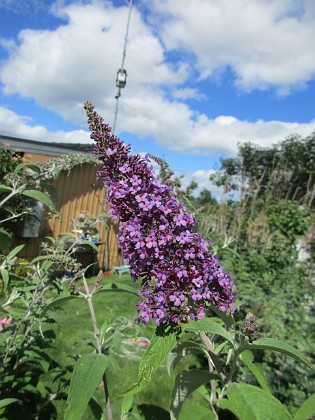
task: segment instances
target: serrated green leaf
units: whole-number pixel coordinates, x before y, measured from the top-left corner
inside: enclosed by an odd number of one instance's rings
[[[310,364],[308,359],[300,352],[295,348],[288,344],[280,340],[268,338],[262,338],[254,341],[245,346],[251,350],[259,349],[270,350],[276,351],[290,356],[296,360],[306,365],[311,368],[313,367]]]
[[[314,418],[315,416],[315,394],[312,394],[302,405],[298,410],[294,416],[294,420],[310,420]]]
[[[212,334],[216,334],[225,338],[230,343],[234,346],[234,343],[233,336],[227,331],[217,322],[213,321],[212,319],[206,318],[202,318],[201,320],[197,320],[197,321],[190,320],[189,323],[184,325],[183,328],[186,331],[203,332]]]
[[[4,407],[16,402],[20,402],[20,400],[15,398],[6,398],[1,400],[0,401],[0,408],[4,408]]]
[[[150,382],[153,374],[156,369],[163,363],[166,358],[168,354],[174,347],[176,343],[176,338],[175,334],[169,334],[162,336],[158,336],[154,334],[149,346],[143,356],[140,362],[138,374],[138,380],[136,384],[131,385],[126,392],[125,392],[119,396],[127,396],[132,395],[137,393],[144,388],[144,386]]]
[[[253,355],[251,351],[247,350],[247,351],[242,352],[240,358],[245,365],[253,374],[257,380],[262,389],[263,389],[268,392],[271,392],[269,387],[267,381],[266,377],[262,368],[260,365],[253,363],[254,359]]]
[[[169,375],[171,375],[171,371],[182,358],[183,357],[187,355],[205,353],[207,356],[207,353],[199,343],[196,343],[192,341],[185,341],[187,342],[182,342],[177,344],[169,354],[168,356],[167,363],[167,370]]]
[[[227,389],[227,394],[230,405],[225,408],[232,408],[232,412],[237,413],[238,418],[242,420],[275,420],[273,419],[282,420],[292,420],[292,417],[282,403],[271,394],[253,385],[232,383]],[[222,405],[220,399],[219,406],[223,408],[224,402]]]
[[[170,412],[171,420],[175,420],[178,419],[181,409],[185,401],[188,396],[202,385],[212,379],[217,378],[217,375],[211,374],[208,371],[197,369],[187,371],[183,371],[178,374],[176,378],[172,394],[171,401],[171,410]]]
[[[45,194],[40,191],[36,190],[24,190],[22,193],[22,195],[35,199],[37,201],[41,202],[48,207],[51,212],[55,212],[56,210],[55,206],[51,199]]]
[[[108,360],[106,356],[101,354],[83,354],[76,364],[72,375],[70,385],[67,402],[68,405],[65,412],[64,420],[77,420],[81,418],[97,386],[100,382],[103,375],[108,364]]]

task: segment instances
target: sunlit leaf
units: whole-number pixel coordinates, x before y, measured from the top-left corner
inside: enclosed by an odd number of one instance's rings
[[[174,347],[176,343],[176,335],[171,333],[163,336],[154,335],[151,341],[149,346],[143,356],[140,362],[138,374],[138,378],[137,383],[132,385],[127,391],[122,394],[122,396],[126,396],[135,394],[144,388],[144,386],[150,382],[152,378],[154,372],[166,359],[168,354]]]
[[[196,321],[190,320],[188,324],[184,325],[183,328],[186,331],[203,332],[213,334],[215,334],[223,337],[230,342],[233,347],[234,343],[233,336],[223,327],[217,322],[216,322],[211,319],[207,318],[203,318],[200,320]]]
[[[314,418],[315,416],[315,394],[312,394],[303,404],[296,413],[294,417],[294,420],[309,420]]]
[[[300,351],[288,344],[280,340],[268,338],[262,338],[256,340],[252,343],[250,343],[246,346],[251,350],[260,349],[277,351],[278,352],[285,354],[306,365],[311,368],[309,361]]]
[[[218,401],[219,407],[228,409],[238,416],[238,418],[242,420],[275,420],[273,419],[282,420],[292,420],[292,417],[283,404],[270,393],[258,387],[252,385],[232,383],[228,386],[227,391],[228,403],[226,400],[222,399]]]

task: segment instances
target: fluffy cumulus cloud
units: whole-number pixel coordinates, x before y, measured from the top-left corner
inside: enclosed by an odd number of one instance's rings
[[[25,116],[21,116],[4,107],[0,107],[0,117],[1,135],[35,140],[39,141],[50,142],[79,143],[90,143],[89,133],[83,130],[76,130],[67,132],[65,131],[50,131],[45,127],[41,125],[32,125],[32,120]]]
[[[195,70],[204,78],[215,75],[218,70],[230,67],[235,74],[236,82],[240,88],[247,90],[254,89],[265,89],[272,86],[276,87],[281,92],[287,92],[292,88],[302,85],[313,77],[315,73],[315,60],[313,39],[315,38],[315,15],[314,2],[310,0],[241,0],[237,1],[223,0],[218,1],[212,0],[183,0],[179,2],[172,0],[154,0],[154,6],[160,17],[159,24],[161,28],[160,35],[167,48],[173,50],[185,50],[194,56],[194,62]]]
[[[139,137],[150,137],[160,145],[178,153],[209,154],[214,150],[236,153],[238,142],[252,141],[262,145],[269,145],[294,133],[306,136],[315,130],[315,121],[302,124],[279,121],[243,121],[232,116],[212,117],[192,108],[191,99],[203,101],[204,95],[198,90],[198,80],[216,77],[228,67],[232,69],[238,88],[243,90],[275,88],[283,93],[307,83],[315,74],[315,59],[313,40],[315,36],[315,16],[313,0],[219,0],[152,0],[149,8],[147,2],[135,2],[129,34],[126,66],[128,73],[127,88],[120,103],[118,126]],[[24,29],[19,33],[18,42],[13,45],[11,39],[2,39],[1,46],[8,48],[9,56],[0,65],[0,80],[4,95],[31,98],[39,105],[53,111],[69,122],[86,126],[82,103],[89,98],[109,123],[113,120],[116,88],[115,84],[116,72],[120,66],[128,11],[128,2],[93,1],[56,1],[50,11],[64,20],[53,29],[42,30]],[[88,139],[88,133],[79,130],[69,133],[58,131],[51,133],[44,127],[20,116],[9,110],[1,109],[0,120],[2,133],[37,139],[49,139],[58,137],[59,141],[74,141],[79,138]],[[21,3],[17,0],[6,0],[6,4]]]

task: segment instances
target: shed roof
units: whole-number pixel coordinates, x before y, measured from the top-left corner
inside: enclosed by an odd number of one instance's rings
[[[9,149],[26,153],[31,153],[39,155],[52,156],[56,157],[67,154],[72,154],[83,153],[92,154],[93,150],[93,144],[87,144],[59,143],[55,142],[51,143],[31,140],[8,136],[0,135],[0,144],[2,144],[5,149]]]

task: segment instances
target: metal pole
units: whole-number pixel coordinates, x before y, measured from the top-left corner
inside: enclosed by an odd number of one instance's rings
[[[124,69],[125,60],[126,56],[127,45],[128,37],[130,22],[131,13],[133,4],[133,0],[129,0],[129,8],[128,17],[125,35],[124,41],[124,45],[122,57],[121,69]],[[121,88],[118,88],[117,93],[115,97],[116,101],[114,116],[114,120],[112,126],[112,133],[115,134],[116,125],[117,121],[119,104],[119,99],[121,95]]]

